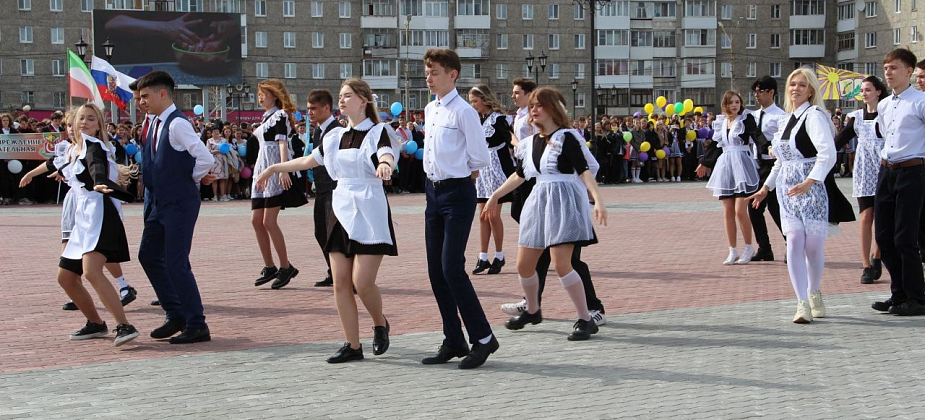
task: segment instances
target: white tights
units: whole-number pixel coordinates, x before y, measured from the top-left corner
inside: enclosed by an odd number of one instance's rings
[[[807,301],[809,294],[820,290],[825,257],[824,251],[825,237],[806,235],[804,230],[796,230],[788,233],[786,237],[787,241],[787,255],[788,269],[793,287],[798,300]]]

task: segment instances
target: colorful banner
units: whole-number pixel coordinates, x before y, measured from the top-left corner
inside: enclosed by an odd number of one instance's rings
[[[821,93],[824,100],[837,100],[841,99],[848,100],[861,100],[860,93],[860,87],[862,80],[869,76],[854,72],[826,66],[816,63],[815,70],[820,87]]]
[[[46,160],[55,156],[55,145],[64,140],[63,133],[29,133],[25,134],[0,134],[0,159],[35,160]]]

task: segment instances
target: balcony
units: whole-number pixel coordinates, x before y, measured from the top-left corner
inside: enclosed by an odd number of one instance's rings
[[[855,31],[857,27],[857,23],[856,19],[852,18],[853,19],[841,20],[838,21],[836,31],[840,33],[843,32],[850,32]]]
[[[398,20],[396,16],[361,16],[361,28],[377,29],[398,29]]]
[[[716,17],[683,17],[682,20],[682,28],[687,29],[717,29],[717,21]]]
[[[630,46],[595,46],[595,55],[597,59],[624,59],[630,57]]]
[[[474,16],[470,15],[468,16],[455,16],[454,21],[454,25],[456,29],[491,29],[491,17],[487,15]]]
[[[599,16],[595,16],[596,22],[595,28],[599,30],[618,29],[624,30],[630,28],[630,24],[631,20],[628,16],[618,16],[604,17],[597,15]]]
[[[790,29],[826,29],[826,15],[822,14],[820,15],[802,15],[790,16]]]
[[[367,82],[373,90],[395,90],[399,88],[399,78],[396,74],[396,76],[363,76],[363,80]]]
[[[490,40],[490,33],[486,30],[467,30],[463,29],[457,33],[456,44],[456,51],[461,58],[487,58],[489,54]]]
[[[789,58],[823,58],[825,55],[825,44],[820,44],[818,45],[794,45],[789,47]]]
[[[716,46],[714,45],[708,46],[692,45],[690,46],[682,46],[681,51],[681,57],[687,58],[690,57],[716,57]]]

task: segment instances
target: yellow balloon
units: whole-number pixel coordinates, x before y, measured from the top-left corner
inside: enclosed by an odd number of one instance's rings
[[[591,143],[589,140],[587,143],[586,141],[586,146],[590,148],[591,147]]]
[[[660,149],[655,152],[655,154],[656,158],[660,160],[665,158],[666,156],[666,154],[664,150]]]
[[[647,103],[644,107],[645,112],[648,114],[650,114],[654,112],[654,105],[650,103]]]
[[[689,112],[693,110],[694,108],[694,103],[691,99],[687,99],[683,102],[684,110],[685,112]]]
[[[642,142],[640,146],[640,151],[642,152],[646,152],[650,150],[651,148],[651,146],[649,142]]]
[[[655,119],[655,115],[654,113],[650,113],[647,118],[650,120],[654,120]]]
[[[683,111],[678,114],[679,116],[683,116],[687,114],[687,111],[681,110]]]
[[[656,105],[660,108],[664,108],[667,102],[667,99],[663,96],[659,96],[656,100]]]
[[[699,107],[694,108],[693,112],[694,111],[696,113],[703,113],[703,108],[698,106]]]
[[[673,107],[669,107],[665,110],[667,115],[670,116],[674,115],[674,109]]]
[[[687,131],[685,136],[687,141],[694,141],[696,138],[697,133],[693,130],[688,130],[690,131]]]

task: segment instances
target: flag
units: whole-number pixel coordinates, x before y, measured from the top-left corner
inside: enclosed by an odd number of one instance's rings
[[[102,110],[104,106],[104,102],[89,70],[83,60],[72,51],[68,49],[69,84],[70,86],[70,96],[85,98],[96,105]]]
[[[91,63],[90,72],[103,100],[108,100],[116,104],[121,110],[125,109],[126,105],[132,98],[132,94],[128,87],[135,79],[115,70],[111,64],[101,58],[94,56]]]

